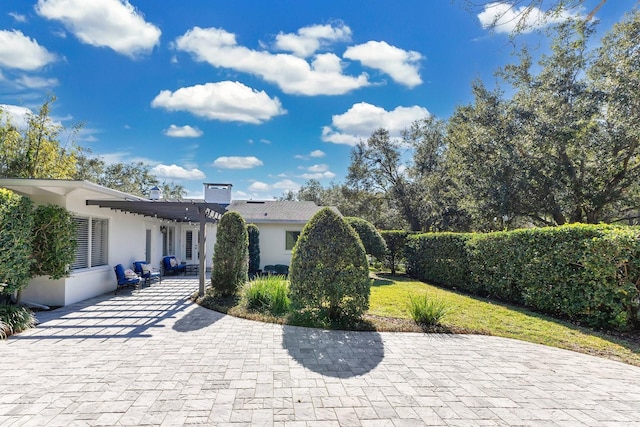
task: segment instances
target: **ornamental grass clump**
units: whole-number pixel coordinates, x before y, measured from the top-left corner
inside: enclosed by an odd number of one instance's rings
[[[0,304],[0,339],[4,339],[8,336],[34,327],[36,323],[36,319],[29,308],[22,306],[7,304]]]
[[[450,311],[450,307],[442,300],[439,299],[429,298],[427,294],[423,294],[419,296],[410,295],[409,302],[409,313],[414,321],[421,326],[435,326],[439,325],[444,316]]]
[[[284,314],[288,312],[290,305],[290,301],[288,295],[288,285],[285,276],[281,275],[270,275],[268,276],[262,276],[248,282],[244,288],[243,296],[247,309],[263,312],[268,312],[276,316]]]
[[[357,234],[343,219],[339,214],[329,208],[322,208],[305,226],[293,250],[290,273],[290,297],[294,308],[300,312],[306,312],[319,319],[326,319],[333,324],[348,324],[359,319],[369,306],[370,282],[367,261],[364,248]]]

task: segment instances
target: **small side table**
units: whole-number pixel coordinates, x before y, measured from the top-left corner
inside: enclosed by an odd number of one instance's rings
[[[185,275],[198,275],[199,273],[199,264],[187,264],[185,270]]]

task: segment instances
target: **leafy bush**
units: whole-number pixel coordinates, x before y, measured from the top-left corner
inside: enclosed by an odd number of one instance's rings
[[[442,319],[450,310],[449,306],[442,300],[429,298],[426,293],[419,296],[410,295],[409,306],[409,313],[414,321],[418,324],[424,326],[434,326],[439,325]]]
[[[356,217],[345,217],[344,219],[356,232],[360,238],[366,253],[380,260],[384,257],[387,252],[387,247],[385,241],[380,234],[372,224],[364,219]]]
[[[477,290],[469,287],[469,273],[466,241],[473,235],[460,233],[446,233],[431,233],[408,236],[406,240],[406,262],[407,274],[413,277],[424,278],[428,277],[431,282],[452,287],[456,286],[467,291],[473,292]]]
[[[290,294],[293,306],[301,310],[309,310],[319,317],[327,317],[332,323],[349,322],[359,318],[369,307],[370,282],[367,261],[364,249],[355,231],[339,215],[329,208],[322,208],[305,226],[293,250],[290,273]]]
[[[32,328],[36,324],[36,320],[31,311],[27,307],[15,305],[0,304],[0,339],[4,339],[8,336],[12,334],[18,333],[24,330]]]
[[[8,286],[1,287],[0,292],[6,295],[11,295],[27,286],[31,277],[33,231],[33,212],[32,203],[30,199],[5,189],[0,189],[0,254],[2,254],[2,262],[0,262],[0,283],[4,283]]]
[[[31,275],[49,275],[51,279],[58,279],[69,275],[71,265],[75,259],[76,245],[76,227],[72,214],[62,207],[49,204],[38,206],[35,211],[33,234],[33,254],[34,262],[31,267]]]
[[[248,263],[248,235],[244,219],[236,212],[227,212],[222,217],[218,225],[216,242],[214,248],[212,277],[211,282],[216,294],[221,297],[227,297],[234,296],[238,291],[247,281]]]
[[[287,313],[291,304],[288,295],[288,285],[285,276],[277,275],[270,275],[256,278],[247,283],[244,288],[244,296],[245,304],[248,309],[262,311],[267,311],[274,315],[279,315]]]
[[[248,250],[249,262],[248,271],[251,276],[255,275],[260,269],[260,251],[259,228],[254,224],[247,225],[248,239]]]
[[[410,233],[403,230],[382,230],[380,233],[385,241],[387,248],[386,262],[387,266],[391,270],[391,274],[395,274],[399,265],[403,260],[405,256],[404,254],[407,238]]]
[[[543,313],[596,327],[620,329],[640,328],[640,242],[638,228],[601,225],[573,225],[482,234],[442,235],[431,233],[411,237],[407,246],[408,270],[412,276],[425,281],[434,281],[443,285],[524,305]]]

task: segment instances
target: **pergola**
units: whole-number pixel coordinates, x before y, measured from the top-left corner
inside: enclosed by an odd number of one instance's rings
[[[206,258],[206,222],[216,223],[226,211],[226,206],[214,203],[210,203],[200,199],[166,200],[133,199],[131,200],[87,200],[85,204],[93,206],[137,214],[154,218],[183,223],[199,223],[200,230],[199,237],[199,295],[203,297],[205,288]]]

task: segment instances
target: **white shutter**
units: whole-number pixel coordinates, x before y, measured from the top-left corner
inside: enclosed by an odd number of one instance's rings
[[[91,248],[91,267],[106,265],[108,264],[108,220],[104,219],[100,219],[92,218],[92,225]]]
[[[89,253],[89,218],[73,217],[74,221],[76,224],[76,231],[77,245],[75,259],[72,265],[72,269],[80,269],[89,267],[88,261]]]

